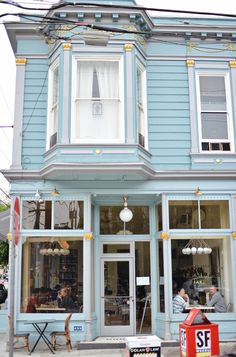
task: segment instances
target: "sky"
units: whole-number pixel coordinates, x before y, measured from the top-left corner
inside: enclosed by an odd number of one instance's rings
[[[4,200],[5,196],[3,191],[8,192],[9,190],[9,185],[1,173],[1,170],[7,169],[10,167],[12,158],[12,139],[13,129],[9,128],[1,128],[3,126],[12,125],[14,122],[14,106],[15,84],[15,59],[3,25],[0,18],[0,144],[0,200]],[[188,0],[166,0],[161,2],[157,0],[136,0],[137,4],[142,6],[159,8],[196,11],[222,13],[236,14],[236,9],[235,0],[224,0],[223,2],[220,0],[200,0],[192,2]],[[50,0],[14,0],[19,3],[30,7],[39,6],[37,7],[47,6],[58,1]],[[19,10],[12,6],[5,5],[0,3],[0,14],[8,12],[19,12]],[[167,13],[154,12],[152,16],[163,16]],[[98,0],[94,0],[95,3],[100,1]]]

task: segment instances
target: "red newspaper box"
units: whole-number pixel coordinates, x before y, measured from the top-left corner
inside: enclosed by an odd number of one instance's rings
[[[180,343],[180,357],[200,357],[219,356],[219,344],[218,329],[218,325],[210,322],[202,311],[198,309],[192,308],[187,317],[182,324],[179,325]]]

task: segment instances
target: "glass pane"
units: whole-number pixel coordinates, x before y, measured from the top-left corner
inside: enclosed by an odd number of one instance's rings
[[[51,201],[41,201],[43,202],[35,201],[23,201],[23,211],[22,228],[25,229],[51,229]]]
[[[130,245],[128,244],[104,244],[103,247],[103,253],[110,253],[117,254],[122,253],[120,254],[126,253],[130,253]]]
[[[227,118],[227,114],[225,113],[203,113],[201,114],[202,124],[202,138],[205,139],[223,139],[227,140],[228,139]]]
[[[55,201],[54,210],[54,229],[83,229],[84,223],[83,202],[84,201]]]
[[[100,234],[124,234],[124,222],[122,222],[119,216],[120,211],[123,209],[123,206],[114,206],[112,207],[104,206],[100,208]],[[125,235],[132,234],[149,234],[149,206],[129,206],[129,208],[133,213],[133,217],[131,221],[125,224]]]
[[[129,261],[112,261],[110,262],[104,262],[104,286],[105,312],[104,310],[105,318],[105,326],[112,325],[130,325],[130,304],[129,287],[130,283],[129,270]]]
[[[225,82],[224,77],[202,76],[200,78],[201,106],[201,110],[204,111],[209,111],[213,110],[215,111],[220,110],[225,111],[226,109],[226,103]]]
[[[64,238],[63,240],[51,238],[50,239],[40,238],[32,238],[29,243],[29,238],[23,246],[22,281],[22,295],[21,312],[26,312],[31,313],[38,312],[42,313],[75,312],[83,312],[83,241],[77,239],[71,240]],[[62,248],[66,243],[67,249]]]
[[[161,231],[163,230],[162,225],[162,204],[160,204],[156,206],[156,217],[157,227],[157,231]]]
[[[173,297],[175,296],[180,288],[184,288],[190,299],[190,305],[198,304],[202,305],[206,305],[206,294],[211,286],[215,285],[220,293],[224,298],[225,304],[227,305],[232,302],[231,277],[228,272],[228,268],[231,264],[230,257],[229,240],[217,239],[205,239],[206,244],[213,250],[210,254],[203,254],[187,255],[182,253],[182,250],[189,241],[187,240],[172,240],[172,268],[173,290]],[[196,241],[196,246],[202,242],[202,237],[192,239]],[[215,307],[217,313],[217,307]]]
[[[135,269],[136,291],[136,325],[137,333],[144,334],[151,334],[151,295],[150,262],[150,246],[149,242],[135,242]]]
[[[158,311],[161,312],[165,312],[165,302],[164,283],[164,271],[163,252],[163,243],[160,239],[157,243],[157,255],[159,264],[158,267],[158,276],[159,286],[158,305]]]
[[[212,200],[208,201],[202,200],[204,201],[200,201],[201,227],[202,228],[209,228],[207,229],[213,228],[218,229],[216,228],[222,229],[229,228],[229,205],[228,201],[220,200],[221,201],[216,200],[212,201]]]
[[[189,201],[176,200],[176,201],[172,200],[174,201],[169,201],[169,221],[170,229],[194,229],[199,228],[198,217],[198,202],[189,200]]]

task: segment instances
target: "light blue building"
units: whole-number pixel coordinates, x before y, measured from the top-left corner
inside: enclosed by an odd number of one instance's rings
[[[205,305],[208,288],[215,284],[224,298],[227,308],[224,313],[210,312],[208,318],[219,324],[220,339],[224,340],[236,337],[236,263],[236,153],[235,149],[236,127],[236,23],[234,19],[222,18],[194,18],[152,17],[144,10],[137,8],[134,0],[104,1],[95,6],[81,5],[77,2],[51,9],[43,20],[29,17],[5,25],[16,56],[16,100],[12,167],[3,173],[11,183],[11,194],[19,197],[21,204],[21,237],[17,247],[15,298],[17,331],[24,330],[23,321],[50,314],[62,329],[67,312],[72,311],[71,331],[73,340],[90,340],[98,336],[123,336],[153,333],[164,339],[178,339],[179,324],[187,317],[185,313],[173,314],[172,301],[178,287],[184,287],[190,298],[190,304]],[[69,305],[58,303],[58,290],[66,287],[71,296]]]

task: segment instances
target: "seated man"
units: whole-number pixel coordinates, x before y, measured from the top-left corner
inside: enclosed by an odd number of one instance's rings
[[[210,290],[210,293],[206,293],[206,300],[207,306],[210,306],[215,307],[215,312],[227,312],[226,307],[223,296],[218,292],[216,287],[215,286],[211,286],[209,290]]]
[[[179,290],[178,288],[177,295],[174,297],[173,302],[173,312],[176,313],[182,313],[184,310],[189,304],[189,298],[187,294],[186,295],[185,290],[184,288],[180,288]]]

